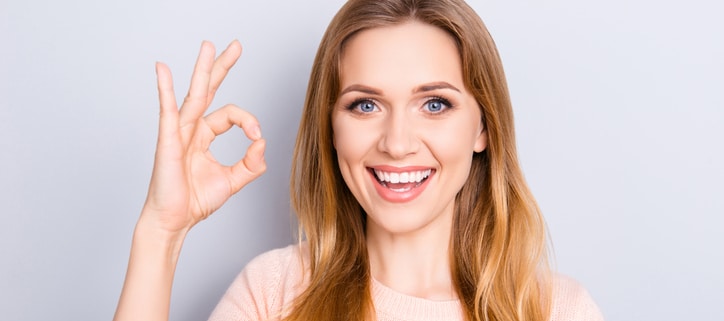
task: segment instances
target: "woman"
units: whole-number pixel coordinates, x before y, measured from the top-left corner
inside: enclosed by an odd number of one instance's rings
[[[512,112],[502,68],[495,46],[479,17],[461,0],[392,0],[386,1],[350,0],[343,6],[330,24],[315,59],[297,141],[292,176],[292,202],[306,240],[298,245],[269,252],[253,260],[233,283],[210,319],[216,320],[602,320],[597,308],[583,289],[568,279],[550,274],[546,261],[544,221],[525,183],[516,156]],[[161,115],[156,161],[146,204],[136,227],[127,277],[115,320],[167,320],[173,272],[184,237],[190,228],[222,205],[225,200],[266,170],[262,152],[265,144],[254,117],[231,104],[202,118],[222,80],[240,54],[240,45],[235,41],[214,61],[213,46],[203,43],[187,98],[177,112],[168,67],[157,65]],[[242,127],[252,142],[242,160],[229,168],[219,165],[207,150],[212,139],[235,125]]]

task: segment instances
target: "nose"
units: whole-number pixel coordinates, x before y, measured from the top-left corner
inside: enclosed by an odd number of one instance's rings
[[[420,142],[415,132],[416,128],[413,120],[402,110],[398,109],[388,115],[387,119],[383,122],[382,134],[378,146],[379,150],[389,155],[394,159],[401,159],[417,152],[420,146]]]

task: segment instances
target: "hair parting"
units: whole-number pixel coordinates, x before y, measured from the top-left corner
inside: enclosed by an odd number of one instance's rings
[[[300,227],[300,239],[305,238],[308,245],[309,261],[305,266],[305,288],[283,320],[374,320],[374,308],[370,291],[371,276],[365,238],[365,214],[345,184],[338,167],[332,140],[331,113],[340,93],[339,66],[346,41],[362,30],[404,23],[413,20],[429,24],[447,31],[456,42],[461,56],[464,82],[479,104],[488,140],[486,151],[474,154],[469,178],[457,196],[450,249],[452,279],[463,309],[464,319],[471,321],[497,321],[510,320],[543,321],[548,319],[550,296],[545,224],[535,201],[525,181],[517,158],[512,109],[502,65],[495,44],[483,23],[473,9],[462,0],[348,0],[334,17],[322,39],[314,61],[294,152],[291,184],[292,206],[297,214]]]

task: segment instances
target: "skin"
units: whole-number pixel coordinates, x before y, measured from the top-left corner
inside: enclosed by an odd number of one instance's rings
[[[342,62],[342,88],[353,88],[343,93],[333,112],[334,141],[345,180],[369,215],[368,238],[372,273],[377,280],[401,292],[430,299],[451,299],[453,295],[448,260],[448,245],[454,198],[468,175],[472,153],[485,150],[486,137],[477,105],[464,87],[457,50],[451,39],[441,30],[417,23],[360,32],[347,44]],[[134,232],[127,273],[114,321],[168,320],[172,284],[176,266],[185,236],[191,228],[214,212],[231,196],[266,170],[264,156],[265,142],[254,116],[234,105],[227,105],[205,116],[219,86],[241,54],[241,45],[235,40],[216,59],[214,46],[206,41],[202,44],[189,89],[181,107],[177,107],[170,69],[163,63],[156,64],[160,107],[159,131],[154,166],[147,198]],[[383,199],[373,177],[366,169],[371,166],[394,172],[399,167],[414,166],[433,170],[420,193],[398,197],[388,191]],[[208,150],[213,139],[234,126],[240,127],[252,142],[241,160],[230,166],[221,165]],[[373,101],[373,112],[369,115],[345,107],[361,97]],[[449,109],[430,98],[443,96],[455,106]],[[426,108],[434,106],[444,111],[432,114]]]
[[[345,46],[341,62],[341,94],[332,114],[334,141],[341,172],[347,185],[368,215],[367,238],[372,274],[374,278],[392,289],[418,297],[437,300],[455,299],[450,274],[448,248],[452,223],[455,197],[468,177],[473,153],[483,151],[486,146],[486,136],[478,104],[464,85],[459,54],[454,40],[441,29],[418,22],[410,22],[405,24],[362,31],[349,40]],[[387,183],[381,184],[373,173],[373,169],[391,173],[430,171],[430,176],[419,184],[396,185]]]
[[[203,42],[196,64],[188,93],[180,109],[177,107],[170,70],[165,64],[157,63],[156,67],[160,105],[159,133],[153,171],[147,198],[134,233],[126,278],[114,320],[168,320],[172,281],[183,241],[189,230],[216,210],[232,195],[265,171],[266,165],[263,157],[265,142],[262,138],[258,123],[254,116],[236,106],[228,105],[204,116],[220,84],[241,54],[241,45],[235,40],[216,60],[214,46],[208,42]],[[219,163],[208,150],[214,138],[233,126],[241,127],[252,142],[243,158],[233,165],[225,166]]]

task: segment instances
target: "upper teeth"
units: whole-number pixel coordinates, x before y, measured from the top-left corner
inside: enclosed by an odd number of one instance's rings
[[[418,183],[420,182],[431,174],[431,169],[421,171],[401,172],[386,172],[379,170],[375,169],[374,171],[376,176],[378,180],[390,183]]]

